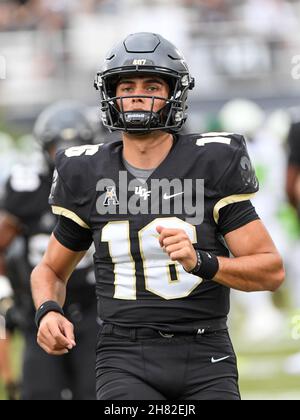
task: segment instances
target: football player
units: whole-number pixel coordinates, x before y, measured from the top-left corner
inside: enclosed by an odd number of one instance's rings
[[[46,355],[36,343],[36,327],[34,321],[35,309],[31,298],[30,283],[30,273],[40,260],[48,244],[49,237],[57,222],[48,203],[54,166],[53,162],[56,151],[72,146],[79,146],[92,142],[96,132],[88,117],[88,107],[73,101],[63,101],[50,106],[37,119],[34,130],[34,135],[41,146],[47,163],[42,171],[35,167],[15,166],[7,183],[3,205],[0,227],[0,262],[4,260],[4,253],[17,236],[22,236],[26,250],[17,252],[17,256],[10,258],[5,269],[2,263],[2,276],[9,276],[15,292],[15,306],[7,315],[9,330],[13,324],[23,332],[25,340],[25,348],[22,378],[22,400],[96,399],[95,387],[94,360],[95,335],[97,330],[95,294],[95,279],[91,251],[77,268],[72,277],[65,306],[66,313],[75,325],[76,332],[81,338],[77,348],[70,354],[61,359]]]
[[[165,400],[240,399],[236,358],[227,330],[230,288],[248,292],[277,289],[284,280],[284,269],[280,255],[250,202],[259,187],[247,153],[244,137],[236,134],[218,133],[183,135],[179,133],[187,117],[187,96],[194,83],[184,58],[174,45],[159,35],[150,33],[137,33],[129,36],[110,51],[96,80],[96,87],[100,90],[103,123],[110,129],[123,132],[122,141],[104,145],[91,145],[60,152],[56,158],[56,170],[50,200],[53,210],[60,218],[43,259],[32,273],[32,290],[37,309],[38,343],[49,354],[62,355],[74,348],[76,341],[72,324],[62,309],[70,275],[93,241],[96,249],[94,260],[96,271],[98,310],[103,323],[97,347],[97,396],[99,400]],[[229,259],[229,249],[235,257]]]

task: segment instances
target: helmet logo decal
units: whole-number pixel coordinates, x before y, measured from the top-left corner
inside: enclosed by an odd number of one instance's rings
[[[133,61],[133,65],[146,65],[147,60],[145,59],[134,59]]]

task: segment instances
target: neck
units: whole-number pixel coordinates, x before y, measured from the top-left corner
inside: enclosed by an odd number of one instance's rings
[[[140,169],[154,169],[158,167],[163,160],[165,160],[171,149],[173,144],[173,137],[171,134],[159,131],[140,136],[125,133],[123,135],[123,156],[126,161],[133,166]]]

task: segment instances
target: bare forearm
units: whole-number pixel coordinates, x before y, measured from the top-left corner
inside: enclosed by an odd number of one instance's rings
[[[57,241],[54,235],[52,235],[46,252],[41,262],[33,271],[31,277],[32,294],[36,308],[39,308],[45,301],[54,301],[63,306],[66,298],[66,288],[68,281],[76,267],[84,256],[87,251],[75,252],[66,248]]]
[[[249,256],[245,256],[236,258],[228,258],[218,257],[220,268],[214,280],[223,285],[234,289],[247,292],[262,291],[275,291],[281,285],[284,280],[284,270],[282,261],[279,255],[275,253],[267,253],[263,254],[257,254]]]
[[[32,273],[31,278],[31,285],[33,298],[35,305],[37,309],[46,301],[54,301],[58,303],[63,306],[65,301],[66,295],[66,282],[59,278],[53,270],[45,264],[42,263],[36,267]]]

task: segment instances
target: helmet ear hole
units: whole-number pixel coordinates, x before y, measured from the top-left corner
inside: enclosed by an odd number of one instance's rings
[[[113,75],[115,76],[109,77],[106,79],[106,83],[107,93],[108,97],[112,98],[116,96],[117,86],[121,78],[119,76]]]
[[[151,33],[142,33],[134,33],[118,44],[107,54],[107,58],[101,71],[97,73],[97,78],[95,84],[96,88],[100,91],[103,124],[112,131],[117,130],[128,132],[128,125],[122,111],[117,106],[116,88],[117,84],[121,77],[126,76],[136,76],[145,74],[158,76],[167,82],[169,89],[169,94],[168,105],[158,112],[159,116],[159,124],[157,124],[157,118],[150,118],[147,127],[147,131],[155,130],[159,130],[171,132],[176,132],[180,130],[186,119],[185,113],[188,90],[194,89],[194,81],[189,72],[188,67],[182,55],[174,45],[160,35]],[[136,121],[133,131],[138,132],[145,130],[144,121],[139,128]],[[183,112],[184,116],[181,119],[179,112]]]

